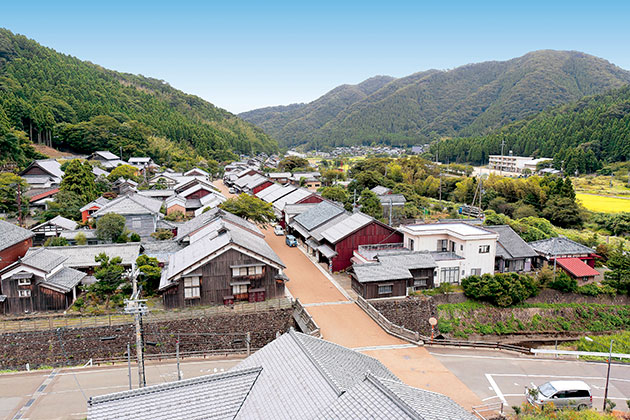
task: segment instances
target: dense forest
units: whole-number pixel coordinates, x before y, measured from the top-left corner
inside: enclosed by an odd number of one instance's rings
[[[468,65],[446,71],[431,70],[396,79],[384,76],[375,77],[360,84],[339,86],[311,103],[259,109],[240,114],[242,118],[255,124],[287,146],[306,144],[307,148],[323,149],[332,146],[380,143],[396,145],[413,145],[443,137],[485,135],[502,126],[537,113],[547,108],[568,103],[588,95],[601,93],[630,83],[630,72],[621,69],[602,59],[578,52],[545,50],[533,52],[508,61],[494,61]]]
[[[0,162],[12,161],[21,165],[35,154],[28,144],[29,137],[34,143],[42,143],[82,153],[105,149],[118,152],[122,146],[124,158],[140,153],[145,154],[151,137],[166,138],[181,150],[191,149],[201,157],[222,160],[233,157],[233,152],[271,152],[277,149],[277,143],[256,127],[198,97],[176,90],[163,81],[142,76],[115,72],[44,47],[25,37],[0,28]]]
[[[505,154],[510,150],[519,155],[554,158],[554,167],[565,170],[568,174],[593,172],[606,163],[630,160],[630,85],[623,88],[584,98],[570,104],[542,112],[531,118],[513,123],[494,133],[483,137],[457,138],[443,140],[433,145],[430,150],[430,155],[438,154],[440,160],[454,162],[467,162],[475,164],[487,163],[489,154],[499,154],[501,150],[501,142],[505,141]]]

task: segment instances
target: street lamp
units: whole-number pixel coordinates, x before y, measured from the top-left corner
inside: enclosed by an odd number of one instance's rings
[[[611,362],[612,354],[612,348],[614,341],[612,338],[610,342],[609,352],[609,356],[607,365],[607,372],[605,390],[603,408],[604,413],[606,409],[606,408],[608,392],[610,373]],[[587,336],[584,336],[585,340],[591,342],[598,344],[603,347],[605,347],[604,345],[595,341],[591,338]]]

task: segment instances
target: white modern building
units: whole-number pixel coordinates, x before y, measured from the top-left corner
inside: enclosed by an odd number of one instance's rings
[[[509,155],[489,155],[489,168],[495,170],[516,173],[522,173],[525,169],[529,169],[532,173],[536,172],[536,165],[540,162],[550,160],[550,158],[541,158],[535,159],[531,157],[515,156],[510,153]]]
[[[484,228],[461,222],[451,223],[421,224],[403,226],[399,230],[404,234],[404,246],[411,251],[427,251],[434,252],[443,260],[438,264],[440,271],[435,285],[445,282],[458,283],[463,278],[471,275],[490,274],[494,272],[498,233]],[[454,258],[446,258],[450,254]]]

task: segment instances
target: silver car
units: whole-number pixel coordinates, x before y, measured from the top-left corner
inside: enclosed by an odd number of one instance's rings
[[[551,403],[559,409],[572,408],[580,410],[592,407],[592,395],[589,387],[585,382],[574,380],[572,381],[553,381],[547,382],[537,387],[529,388],[526,389],[526,398],[529,403],[536,406],[542,406]]]

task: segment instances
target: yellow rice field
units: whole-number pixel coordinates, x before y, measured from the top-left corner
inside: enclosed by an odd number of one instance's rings
[[[630,212],[630,199],[625,199],[616,197],[577,193],[576,197],[585,208],[592,211],[609,213],[626,212]]]

